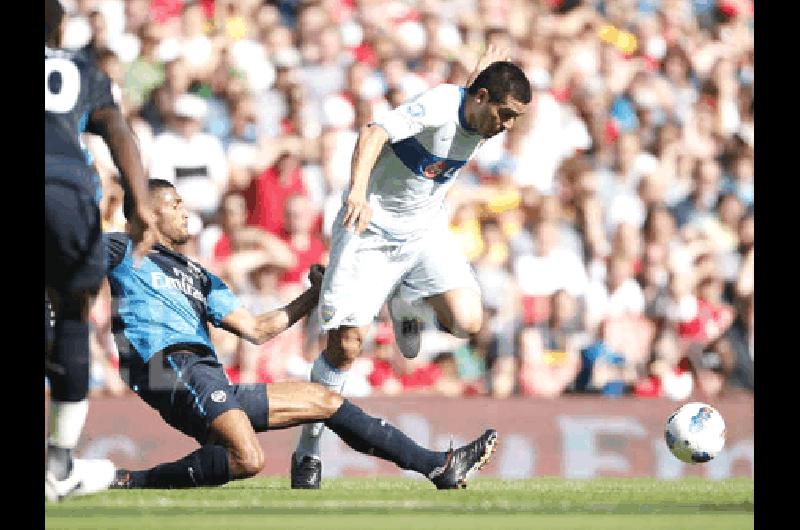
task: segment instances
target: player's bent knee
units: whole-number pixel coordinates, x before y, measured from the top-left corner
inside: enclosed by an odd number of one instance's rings
[[[236,451],[232,458],[235,460],[235,468],[238,472],[238,478],[244,478],[251,477],[259,473],[263,468],[265,464],[265,457],[259,444],[249,445],[247,448]]]
[[[479,314],[469,319],[468,318],[463,328],[466,333],[472,335],[477,334],[480,330],[482,326],[482,316]]]
[[[462,334],[473,335],[479,332],[483,323],[483,316],[481,311],[463,311],[455,315],[455,326]]]

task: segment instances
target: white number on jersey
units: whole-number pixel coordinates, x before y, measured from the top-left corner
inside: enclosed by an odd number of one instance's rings
[[[73,62],[65,59],[56,57],[45,59],[45,110],[50,112],[59,113],[66,113],[71,111],[77,102],[81,87],[79,70]],[[58,73],[61,78],[61,85],[60,90],[56,93],[52,92],[48,80],[53,73]]]

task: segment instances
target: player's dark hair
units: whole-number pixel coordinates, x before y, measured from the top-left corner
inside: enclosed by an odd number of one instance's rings
[[[44,4],[45,10],[45,42],[49,41],[59,26],[65,13],[64,9],[59,0],[45,0]]]
[[[128,188],[123,184],[124,191],[123,208],[123,214],[126,219],[130,219],[132,214],[133,206],[132,195]],[[161,179],[149,179],[147,185],[149,193],[161,189],[174,189],[174,185],[168,181]]]
[[[490,101],[494,103],[504,103],[509,95],[521,103],[528,104],[531,100],[531,88],[530,83],[523,71],[516,65],[507,61],[494,62],[481,72],[474,81],[467,89],[467,94],[474,95],[482,88],[486,89],[489,94]]]

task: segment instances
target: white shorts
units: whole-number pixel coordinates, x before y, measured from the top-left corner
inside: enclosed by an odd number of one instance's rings
[[[341,224],[342,214],[341,210],[333,225],[330,256],[322,284],[318,308],[321,327],[325,331],[344,326],[366,326],[372,322],[395,289],[399,287],[398,293],[404,300],[411,302],[459,288],[465,288],[480,293],[480,288],[467,259],[455,243],[446,226],[423,234],[420,238],[407,241],[395,241],[367,228],[359,237]]]

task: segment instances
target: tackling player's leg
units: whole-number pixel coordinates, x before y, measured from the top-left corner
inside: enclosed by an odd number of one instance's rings
[[[209,429],[210,433],[205,444],[188,455],[176,461],[158,465],[150,469],[137,471],[119,470],[112,488],[117,489],[144,488],[183,488],[222,485],[231,480],[251,477],[258,473],[264,466],[264,456],[252,426],[246,414],[241,409],[230,409],[213,420]]]
[[[133,471],[120,470],[113,488],[178,488],[219,485],[234,479],[251,477],[263,467],[264,457],[254,431],[266,429],[268,405],[265,384],[250,387],[231,386],[226,378],[223,367],[212,353],[202,350],[195,351],[179,346],[158,352],[145,363],[137,352],[120,352],[127,384],[146,402],[160,413],[170,425],[198,441],[202,447],[179,460],[159,465],[147,470]]]
[[[469,477],[486,463],[496,449],[497,433],[491,429],[466,446],[444,452],[434,451],[421,447],[402,432],[384,420],[371,416],[338,394],[316,384],[303,382],[274,383],[266,387],[266,399],[244,394],[264,391],[264,386],[236,387],[235,394],[247,410],[229,410],[216,418],[211,424],[205,445],[178,461],[157,466],[149,470],[129,472],[121,470],[115,488],[169,488],[220,485],[232,479],[251,477],[263,468],[264,459],[251,422],[255,419],[261,426],[266,424],[258,417],[261,413],[268,418],[265,429],[280,429],[315,421],[322,421],[353,449],[393,462],[401,468],[416,471],[428,477],[438,489],[464,488]],[[264,403],[269,403],[267,412]]]
[[[443,452],[429,450],[419,445],[401,431],[383,419],[371,416],[342,396],[317,384],[301,382],[273,383],[266,388],[270,405],[269,420],[269,429],[284,428],[310,421],[321,421],[354,450],[393,462],[401,468],[418,472],[429,478],[438,489],[464,488],[472,474],[484,466],[496,449],[497,435],[495,430],[489,429],[473,441],[461,447]]]

